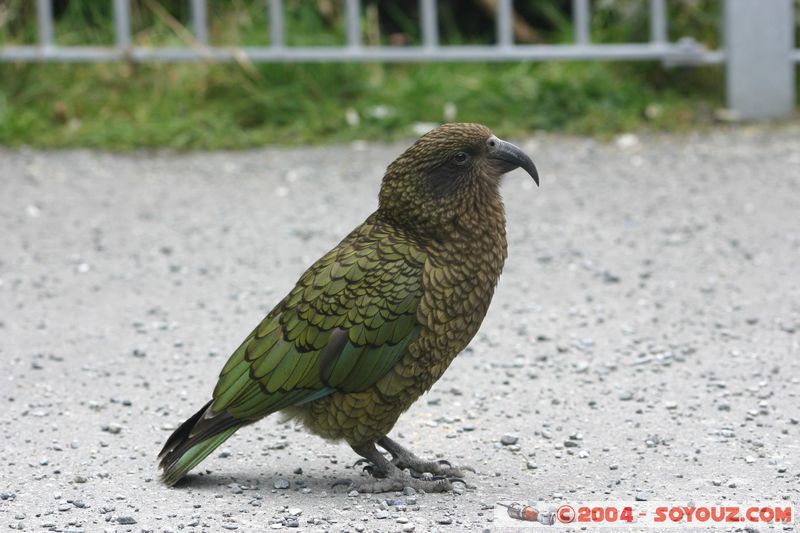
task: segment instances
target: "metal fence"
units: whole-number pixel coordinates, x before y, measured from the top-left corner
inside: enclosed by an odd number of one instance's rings
[[[247,60],[257,62],[338,62],[527,61],[573,60],[659,60],[668,65],[693,65],[724,64],[726,71],[726,88],[729,107],[742,118],[752,119],[790,116],[795,110],[795,63],[800,62],[800,49],[795,49],[794,40],[795,25],[793,0],[724,0],[724,14],[721,23],[725,39],[724,49],[709,51],[688,35],[674,43],[668,39],[667,0],[649,0],[650,18],[650,40],[645,43],[604,44],[591,43],[590,31],[590,0],[572,0],[575,43],[558,45],[527,45],[513,43],[513,0],[496,0],[496,43],[491,45],[443,45],[439,42],[436,0],[420,0],[422,45],[416,46],[366,46],[362,40],[360,0],[344,0],[347,44],[337,47],[299,47],[286,45],[283,0],[267,0],[270,46],[223,48],[209,44],[206,0],[190,0],[193,37],[191,46],[152,48],[135,46],[132,37],[129,0],[112,0],[114,9],[115,43],[113,47],[59,46],[55,41],[51,0],[37,0],[38,45],[0,47],[0,61],[30,62],[37,61],[81,62],[124,61],[144,62],[221,61]]]

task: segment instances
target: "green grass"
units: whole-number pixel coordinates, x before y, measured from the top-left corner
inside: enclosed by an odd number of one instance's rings
[[[401,65],[263,65],[250,74],[237,65],[7,65],[0,67],[0,144],[58,147],[83,146],[119,149],[162,146],[177,148],[243,148],[269,143],[291,144],[364,139],[391,139],[410,135],[415,122],[444,122],[445,106],[456,107],[455,120],[483,122],[504,135],[519,135],[537,130],[604,135],[639,129],[682,129],[709,121],[710,112],[718,103],[712,90],[700,95],[656,87],[636,79],[637,68],[594,63],[532,65],[528,64],[471,65],[465,64]],[[697,73],[675,71],[673,77],[682,84]],[[357,125],[345,119],[355,111],[359,118]]]
[[[183,149],[243,148],[269,144],[339,142],[357,139],[386,140],[411,136],[415,122],[445,122],[445,108],[456,109],[455,120],[483,122],[502,135],[522,135],[538,130],[607,136],[624,131],[685,129],[712,122],[713,109],[722,106],[722,78],[719,68],[667,69],[658,64],[590,63],[426,64],[312,64],[274,65],[225,64],[0,64],[0,144],[16,146],[109,148],[168,147]],[[232,0],[210,3],[215,11],[210,14],[212,43],[262,45],[268,42],[266,15],[261,11],[250,11],[252,2]],[[113,40],[111,14],[106,1],[73,0],[55,27],[59,44],[108,44]],[[186,44],[175,24],[189,24],[184,2],[161,2],[165,9],[153,9],[147,0],[134,4],[135,41],[142,46]],[[290,1],[286,21],[292,44],[340,44],[344,41],[341,17],[321,15],[306,3]],[[597,11],[592,34],[600,42],[640,40],[647,10]],[[7,8],[5,24],[0,15],[0,44],[32,41],[30,4],[20,0],[0,0]],[[533,16],[550,31],[541,33],[552,43],[570,39],[563,11],[551,8]],[[485,36],[463,35],[452,12],[442,18],[450,25],[441,30],[449,42],[486,42]],[[709,31],[704,19],[715,20],[703,4],[700,14],[679,12],[673,16],[698,32]],[[398,13],[398,27],[413,28],[415,23]],[[716,33],[709,32],[708,40],[713,46]]]

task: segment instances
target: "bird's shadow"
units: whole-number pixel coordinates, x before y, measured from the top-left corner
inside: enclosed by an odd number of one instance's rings
[[[211,491],[228,490],[234,485],[254,491],[273,491],[291,493],[298,493],[305,488],[311,489],[311,494],[318,494],[325,490],[328,494],[342,493],[346,495],[350,489],[345,481],[350,480],[356,482],[368,479],[367,475],[362,473],[360,469],[343,468],[335,474],[324,476],[317,474],[300,474],[284,475],[277,472],[246,473],[239,471],[203,473],[188,475],[174,485],[174,489],[181,490]],[[289,486],[285,488],[279,488],[281,481],[289,481]],[[338,480],[342,483],[335,484]]]

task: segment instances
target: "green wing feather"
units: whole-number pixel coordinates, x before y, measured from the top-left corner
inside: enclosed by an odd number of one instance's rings
[[[241,420],[253,420],[289,406],[309,402],[336,391],[353,392],[366,390],[388,372],[418,335],[421,328],[416,320],[417,307],[422,295],[422,270],[425,257],[409,236],[400,234],[369,219],[305,272],[294,289],[255,329],[232,355],[224,367],[214,392],[211,409],[216,413],[225,412]]]

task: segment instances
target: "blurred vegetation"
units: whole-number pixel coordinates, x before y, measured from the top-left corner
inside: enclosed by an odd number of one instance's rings
[[[250,64],[244,60],[229,64],[0,64],[0,143],[8,145],[83,146],[119,149],[148,146],[184,148],[239,148],[271,143],[285,144],[360,139],[389,139],[411,136],[415,122],[482,121],[503,135],[522,135],[537,130],[602,135],[641,129],[683,129],[713,122],[714,110],[722,106],[722,77],[719,67],[667,68],[658,63],[604,63],[600,62],[413,64]],[[137,46],[189,46],[192,16],[186,0],[136,0],[132,2],[133,38]],[[209,2],[210,41],[216,46],[256,46],[269,44],[267,12],[264,1],[216,0]],[[114,39],[111,0],[54,0],[56,42],[60,45],[110,45]],[[286,0],[286,33],[289,45],[338,45],[346,42],[341,0]],[[418,0],[364,0],[361,20],[367,45],[407,45],[420,43]],[[591,31],[594,43],[643,42],[649,39],[649,6],[645,0],[594,0]],[[537,2],[515,1],[515,41],[530,43],[565,43],[573,40],[570,0],[553,0]],[[439,3],[440,32],[443,43],[493,43],[494,39],[493,0],[458,0]],[[719,45],[720,0],[669,0],[671,39],[690,35],[711,49]],[[0,46],[36,43],[36,3],[29,0],[0,0]]]

